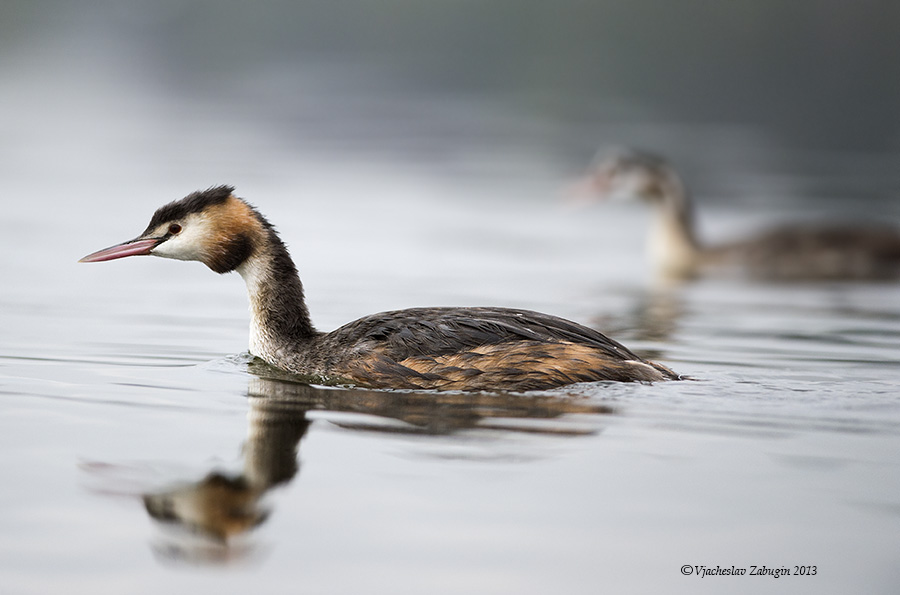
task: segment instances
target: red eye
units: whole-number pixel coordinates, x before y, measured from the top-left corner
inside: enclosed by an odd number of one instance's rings
[[[175,235],[181,232],[182,228],[181,225],[180,225],[176,223],[172,223],[169,227],[167,232],[171,235]]]

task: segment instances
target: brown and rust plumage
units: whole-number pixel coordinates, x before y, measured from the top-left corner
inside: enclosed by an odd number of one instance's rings
[[[623,381],[651,381],[678,378],[664,366],[645,361],[620,344],[594,330],[557,317],[530,311],[500,308],[416,308],[373,315],[348,324],[318,339],[327,346],[323,351],[338,357],[320,364],[354,383],[377,388],[412,388],[454,390],[488,390],[499,387],[509,390],[537,390],[579,382],[606,380]]]
[[[250,298],[251,321],[250,352],[274,366],[318,383],[359,385],[373,388],[459,390],[535,390],[588,381],[654,381],[680,378],[665,366],[644,360],[596,330],[553,316],[530,311],[500,308],[418,308],[381,313],[359,319],[326,334],[314,330],[305,302],[303,287],[291,257],[272,225],[255,209],[234,195],[231,187],[223,186],[194,194],[158,209],[144,233],[134,240],[90,255],[81,260],[91,262],[144,254],[203,262],[217,273],[237,271],[245,280]]]
[[[408,388],[455,390],[489,390],[498,386],[509,387],[514,390],[539,390],[573,383],[606,380],[630,381],[635,380],[652,381],[666,378],[665,371],[658,366],[638,365],[637,360],[625,361],[601,355],[593,348],[572,343],[549,343],[534,340],[478,346],[462,352],[440,356],[412,356],[397,362],[377,351],[354,365],[348,374],[355,380],[370,386],[393,386],[398,375],[394,370],[401,369]]]

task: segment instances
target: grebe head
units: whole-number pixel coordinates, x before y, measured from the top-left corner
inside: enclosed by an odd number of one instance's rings
[[[598,157],[588,171],[586,184],[590,193],[599,200],[630,199],[639,198],[653,204],[659,204],[671,199],[672,195],[683,192],[682,184],[676,173],[663,159],[652,154],[634,151],[619,151],[611,154],[604,154]]]
[[[181,260],[201,261],[215,272],[222,273],[234,270],[251,256],[266,230],[262,219],[251,206],[233,195],[234,188],[230,186],[219,186],[193,193],[184,198],[161,207],[154,214],[146,230],[137,238],[93,253],[83,258],[79,262],[99,262],[137,255],[150,255]]]

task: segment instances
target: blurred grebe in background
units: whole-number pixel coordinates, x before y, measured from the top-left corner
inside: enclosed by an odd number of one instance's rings
[[[889,225],[873,224],[811,223],[785,224],[751,238],[715,246],[704,245],[697,236],[691,199],[685,184],[676,172],[664,159],[651,154],[633,151],[618,151],[597,159],[579,186],[580,192],[602,200],[618,198],[643,200],[653,207],[655,217],[649,240],[650,256],[659,272],[668,277],[687,278],[712,271],[738,271],[751,276],[776,280],[894,279],[900,276],[900,229]]]
[[[535,390],[588,381],[653,381],[680,378],[668,368],[641,358],[596,330],[553,316],[530,311],[499,308],[419,308],[381,313],[359,319],[326,334],[313,328],[296,266],[272,225],[252,206],[233,195],[233,187],[221,186],[193,194],[157,209],[145,231],[137,238],[83,257],[82,262],[98,262],[136,255],[149,255],[202,262],[218,274],[237,270],[248,287],[251,313],[250,352],[268,363],[316,383],[344,384],[391,389],[491,390]]]

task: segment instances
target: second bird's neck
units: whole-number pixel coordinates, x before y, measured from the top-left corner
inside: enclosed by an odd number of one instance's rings
[[[663,185],[664,196],[661,203],[657,205],[654,225],[649,239],[651,256],[659,268],[665,273],[679,275],[690,273],[696,265],[702,251],[702,247],[697,239],[694,226],[693,209],[683,184],[676,177],[669,177]]]

